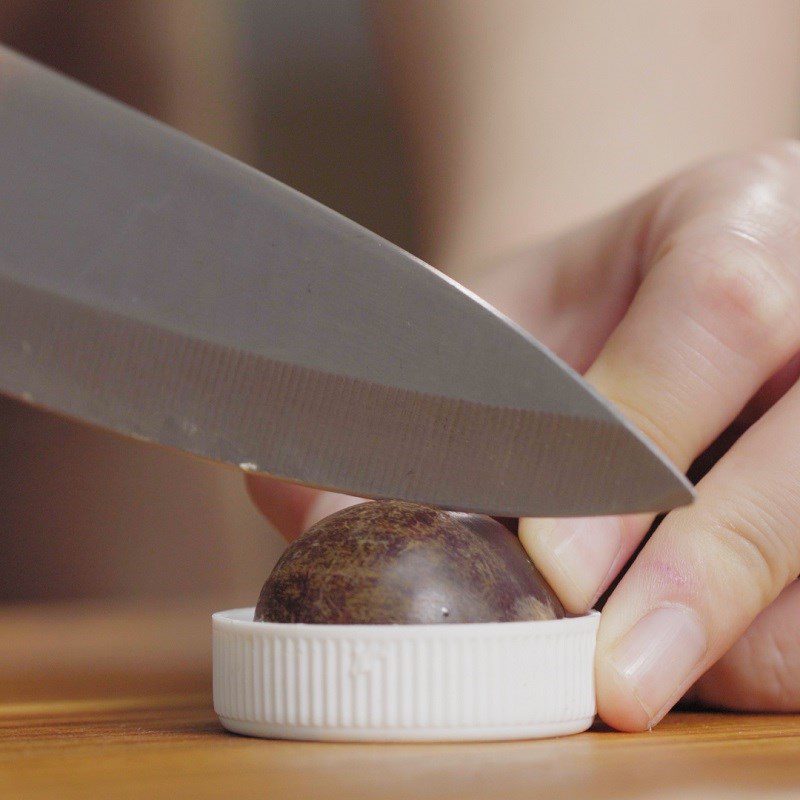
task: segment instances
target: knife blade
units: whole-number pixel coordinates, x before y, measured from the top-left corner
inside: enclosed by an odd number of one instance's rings
[[[656,448],[553,354],[481,300],[414,257],[288,187],[153,120],[3,48],[0,52],[0,391],[61,414],[143,439],[297,482],[366,497],[407,499],[449,508],[512,516],[590,515],[667,509],[691,500],[692,488]]]

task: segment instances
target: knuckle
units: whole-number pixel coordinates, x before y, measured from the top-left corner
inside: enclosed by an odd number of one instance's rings
[[[665,183],[656,199],[657,215],[660,219],[673,219],[685,216],[687,211],[705,209],[709,202],[713,205],[721,201],[730,208],[743,210],[746,218],[765,209],[773,210],[780,207],[793,214],[800,211],[800,139],[776,139],[750,149],[709,159],[674,176]]]
[[[778,534],[779,525],[761,503],[740,496],[737,500],[737,509],[717,518],[708,530],[713,543],[713,553],[728,566],[728,572],[742,577],[733,584],[738,599],[753,616],[769,604],[785,586],[789,579],[790,566],[794,560],[789,545],[782,536]]]
[[[756,151],[764,160],[764,164],[770,168],[770,172],[775,171],[779,173],[787,169],[792,173],[800,172],[800,140],[789,138],[778,138],[768,142]]]
[[[713,220],[728,219],[734,231],[758,247],[786,254],[788,261],[796,261],[794,254],[800,241],[800,140],[783,139],[768,142],[757,148],[714,158],[678,174],[666,182],[658,193],[647,220],[644,252],[650,256],[672,247],[686,237],[696,239],[700,233],[714,230]]]
[[[782,350],[797,339],[800,323],[800,291],[797,278],[781,256],[750,231],[737,226],[727,226],[715,234],[689,247],[693,260],[693,277],[702,310],[712,313],[712,319],[723,321],[722,330],[732,332],[736,340],[727,344],[753,352]]]
[[[734,179],[739,178],[742,188],[756,186],[760,189],[767,185],[781,192],[786,186],[795,182],[800,172],[800,140],[789,138],[777,138],[765,142],[751,149],[717,158],[700,167],[707,166],[716,174],[724,173]]]

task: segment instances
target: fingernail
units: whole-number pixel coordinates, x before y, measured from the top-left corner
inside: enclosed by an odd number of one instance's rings
[[[707,652],[706,632],[694,612],[683,606],[663,606],[650,612],[636,623],[613,648],[609,656],[610,663],[630,686],[638,702],[644,711],[650,724],[655,724],[678,698],[677,695]]]
[[[570,581],[588,608],[593,606],[604,588],[622,548],[621,524],[619,520],[613,517],[604,518],[548,519],[531,520],[532,525],[520,527],[520,538],[525,546],[527,537],[532,536],[537,539],[536,562],[549,560]]]

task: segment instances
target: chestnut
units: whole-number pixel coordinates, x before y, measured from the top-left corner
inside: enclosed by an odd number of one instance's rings
[[[327,624],[440,624],[558,619],[566,616],[562,605],[530,560],[515,534],[495,519],[484,515],[450,512],[403,501],[373,501],[353,506],[321,520],[287,548],[263,586],[254,616],[255,621]]]

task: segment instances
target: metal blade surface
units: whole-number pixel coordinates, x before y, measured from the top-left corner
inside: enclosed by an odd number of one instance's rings
[[[573,373],[534,340],[468,292],[412,256],[287,187],[195,141],[6,50],[0,50],[0,390],[58,412],[134,436],[295,481],[369,497],[394,497],[459,509],[506,515],[584,515],[667,509],[691,499],[691,488],[662,455]]]

